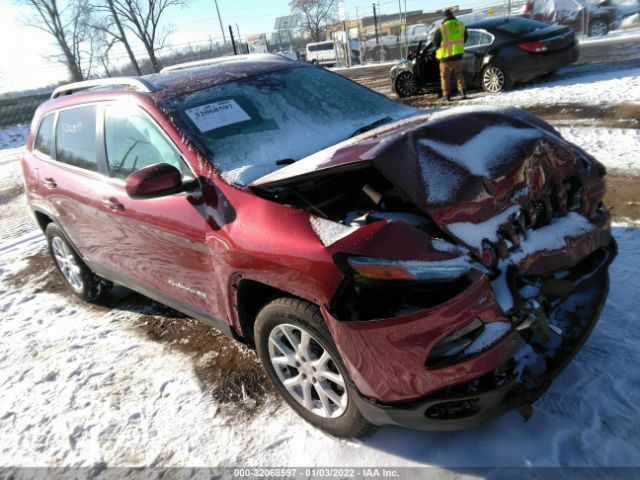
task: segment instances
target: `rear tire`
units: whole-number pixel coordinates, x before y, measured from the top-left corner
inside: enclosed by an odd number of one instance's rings
[[[86,301],[92,302],[104,297],[110,292],[113,285],[112,283],[94,274],[82,260],[68,240],[62,229],[53,223],[48,223],[45,233],[50,253],[57,270],[63,280],[75,295]]]
[[[265,306],[258,314],[254,328],[254,336],[258,353],[267,374],[278,392],[284,399],[300,416],[313,425],[332,435],[339,437],[362,437],[371,432],[373,427],[358,410],[354,399],[355,389],[351,385],[346,369],[317,306],[302,300],[291,298],[278,298]]]
[[[394,89],[397,95],[404,98],[409,97],[415,95],[418,91],[417,83],[414,75],[410,72],[401,72],[394,80]]]
[[[507,89],[510,85],[507,73],[502,67],[494,64],[490,64],[483,69],[481,75],[481,84],[484,91],[488,93],[498,93]]]

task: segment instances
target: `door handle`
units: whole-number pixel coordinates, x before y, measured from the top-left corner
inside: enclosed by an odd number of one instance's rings
[[[43,183],[46,188],[53,189],[57,187],[57,184],[53,178],[49,177],[45,177],[43,180]]]
[[[103,197],[101,201],[102,205],[111,210],[116,211],[120,211],[124,210],[124,205],[119,202],[116,198],[112,197]]]

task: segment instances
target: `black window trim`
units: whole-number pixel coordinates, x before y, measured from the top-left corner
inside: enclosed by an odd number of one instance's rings
[[[56,156],[57,146],[56,135],[60,112],[73,109],[90,106],[96,106],[101,102],[87,102],[89,103],[78,104],[65,107],[57,108],[51,112],[44,114],[42,118],[51,113],[55,114],[53,129],[53,137],[52,141],[53,145],[53,156],[48,156],[34,149],[33,152],[38,158],[59,168],[63,168],[75,173],[77,173],[101,180],[105,178],[99,171],[93,171],[63,162],[57,160]],[[96,159],[99,163],[99,158]],[[97,127],[96,129],[96,136],[97,134]]]
[[[48,156],[34,149],[32,151],[38,158],[57,167],[66,169],[72,172],[85,175],[106,183],[124,188],[126,184],[125,180],[112,177],[108,175],[108,165],[106,159],[106,140],[104,136],[104,119],[105,103],[130,105],[129,101],[125,102],[122,100],[107,99],[62,107],[43,114],[38,126],[38,130],[45,116],[54,115],[52,146],[54,156]],[[96,106],[96,151],[98,166],[98,171],[89,170],[56,160],[56,153],[57,144],[56,134],[60,112],[90,106]],[[135,103],[135,107],[141,109],[147,117],[151,119],[161,133],[170,143],[180,156],[182,162],[194,178],[183,178],[184,183],[195,181],[198,187],[202,188],[201,182],[189,161],[185,158],[180,149],[153,117],[139,103]],[[183,195],[190,192],[180,192],[173,195]]]
[[[39,158],[45,160],[55,160],[55,146],[56,148],[55,134],[57,123],[57,119],[58,111],[54,110],[46,113],[42,115],[39,121],[35,134],[32,152],[35,155]],[[36,141],[43,124],[44,120],[49,116],[53,116],[52,130],[51,147],[53,155],[49,155],[41,151],[36,148]]]
[[[485,34],[491,37],[491,41],[488,43],[484,43],[471,46],[467,47],[469,48],[486,47],[493,45],[495,41],[495,35],[484,29],[480,28],[471,28],[467,29],[469,33],[473,31],[478,32],[482,34]]]

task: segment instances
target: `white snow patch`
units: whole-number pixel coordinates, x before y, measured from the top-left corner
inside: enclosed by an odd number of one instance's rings
[[[521,207],[517,205],[513,205],[502,212],[482,222],[475,224],[471,222],[460,222],[448,224],[446,227],[452,234],[467,244],[477,249],[481,249],[483,239],[487,239],[492,242],[498,241],[498,235],[497,233],[498,227],[507,222],[510,216],[520,211]]]
[[[520,247],[506,258],[500,261],[498,267],[501,272],[499,276],[491,282],[496,299],[503,311],[507,312],[513,308],[513,299],[506,280],[506,271],[510,264],[516,265],[534,253],[557,250],[566,247],[568,238],[576,238],[596,228],[587,218],[575,212],[571,212],[562,218],[555,218],[546,226],[533,230],[528,230],[528,239],[522,239]]]
[[[554,219],[547,225],[538,229],[529,231],[528,238],[521,243],[520,248],[507,258],[507,261],[516,264],[532,254],[543,251],[550,251],[564,248],[566,245],[566,239],[578,237],[583,235],[594,229],[595,225],[590,222],[586,217],[574,212],[570,212],[566,216]]]
[[[313,230],[319,238],[324,246],[327,247],[341,239],[351,234],[361,227],[358,225],[348,226],[316,216],[310,216],[309,218],[311,226]]]
[[[541,137],[541,131],[532,128],[518,129],[508,125],[498,125],[482,129],[479,133],[461,145],[440,142],[429,139],[419,140],[418,144],[433,150],[442,156],[462,167],[473,175],[485,178],[489,178],[493,169],[512,154],[514,146],[528,140],[532,140]]]
[[[585,75],[562,77],[541,83],[519,85],[516,90],[504,92],[490,97],[484,96],[470,100],[471,103],[483,103],[490,101],[492,105],[515,106],[523,106],[561,104],[605,104],[636,103],[640,102],[640,68],[632,68],[628,69],[605,70]]]
[[[460,176],[454,173],[449,165],[447,165],[442,160],[434,158],[421,159],[420,165],[422,176],[427,193],[427,202],[430,204],[442,204],[450,202],[453,192],[457,191],[461,181]],[[424,151],[420,151],[420,156],[425,155]]]
[[[634,129],[587,127],[558,127],[558,131],[565,139],[579,146],[603,163],[611,173],[640,175],[640,130]]]
[[[22,147],[26,144],[30,129],[30,125],[16,125],[7,127],[0,129],[0,149],[4,149]]]
[[[486,323],[480,335],[464,350],[465,354],[471,355],[482,351],[495,344],[509,332],[511,328],[511,324],[507,322],[496,321],[494,322]]]

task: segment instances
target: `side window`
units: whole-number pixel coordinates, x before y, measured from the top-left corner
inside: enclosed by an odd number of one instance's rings
[[[468,32],[468,36],[467,41],[465,44],[466,47],[472,47],[477,46],[480,44],[482,35],[479,31],[469,30]]]
[[[53,126],[54,114],[51,113],[45,116],[40,123],[34,144],[34,149],[43,154],[50,156],[53,154]]]
[[[94,106],[90,106],[60,111],[56,131],[56,160],[71,165],[97,172],[96,138],[96,112]]]
[[[169,163],[184,173],[180,156],[173,145],[163,136],[156,125],[142,112],[138,108],[110,105],[105,108],[105,141],[107,160],[111,177],[124,179],[133,172],[150,165],[160,163]]]
[[[483,33],[481,37],[481,45],[490,45],[493,41],[493,37],[490,35],[486,33]]]

